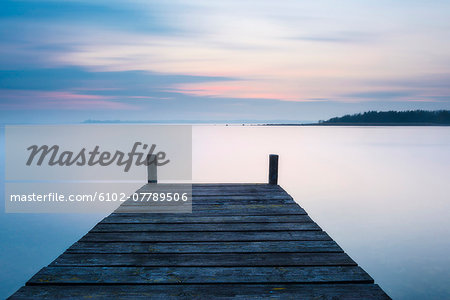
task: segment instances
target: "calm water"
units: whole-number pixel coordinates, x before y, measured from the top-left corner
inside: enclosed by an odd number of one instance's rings
[[[195,126],[193,132],[193,182],[266,182],[268,153],[280,154],[279,183],[310,215],[355,260],[364,268],[387,293],[395,299],[439,299],[450,298],[450,222],[448,216],[450,209],[450,127],[301,127]],[[1,213],[0,225],[1,283],[0,298],[10,295],[32,275],[55,258],[101,219],[102,215],[42,215],[7,214]],[[4,170],[4,156],[2,151],[1,169]],[[4,149],[3,132],[0,147]]]

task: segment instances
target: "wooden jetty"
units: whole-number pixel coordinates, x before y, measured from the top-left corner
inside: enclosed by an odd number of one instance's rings
[[[105,218],[48,266],[43,268],[13,295],[10,299],[63,298],[123,299],[206,299],[229,298],[250,299],[271,298],[294,299],[390,299],[366,272],[337,245],[277,183],[278,156],[270,156],[269,184],[193,184],[192,213],[171,214],[165,213],[113,213]],[[149,172],[149,184],[138,191],[146,190],[157,181]]]

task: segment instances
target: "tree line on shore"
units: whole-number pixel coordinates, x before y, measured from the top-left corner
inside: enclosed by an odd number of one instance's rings
[[[323,120],[319,121],[320,124],[343,123],[364,123],[368,124],[381,123],[412,123],[435,124],[443,124],[450,125],[450,110],[424,111],[426,110],[410,110],[406,111],[369,111],[367,112],[349,115],[345,115],[341,117],[335,117],[328,120]]]

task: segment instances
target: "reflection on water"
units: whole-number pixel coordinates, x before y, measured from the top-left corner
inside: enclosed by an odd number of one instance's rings
[[[268,153],[280,154],[279,183],[312,217],[327,232],[343,247],[345,251],[365,269],[386,292],[396,299],[442,299],[450,296],[450,259],[448,255],[450,248],[448,213],[449,209],[450,127],[297,127],[195,126],[193,132],[193,182],[267,182]],[[1,235],[2,288],[0,296],[5,296],[11,293],[40,268],[49,263],[68,246],[79,238],[101,219],[102,215],[6,215],[2,213],[0,224],[3,229]],[[2,170],[4,169],[2,152]]]

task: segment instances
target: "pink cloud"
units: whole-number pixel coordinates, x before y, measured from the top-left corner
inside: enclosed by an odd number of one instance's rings
[[[284,91],[286,92],[272,92],[276,89],[272,86],[259,86],[254,82],[246,82],[226,82],[218,84],[219,83],[204,83],[184,84],[176,85],[171,92],[175,91],[184,94],[196,96],[218,97],[231,98],[263,99],[274,99],[286,101],[305,101],[294,92]]]
[[[85,94],[81,94],[65,91],[46,91],[24,90],[0,90],[1,98],[0,106],[4,109],[48,109],[79,110],[102,109],[106,109],[117,110],[126,109],[128,110],[137,109],[137,107],[125,103],[114,101],[114,98],[109,96]]]

